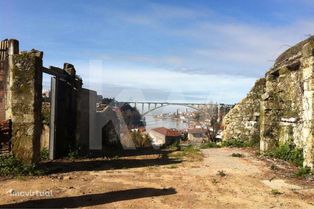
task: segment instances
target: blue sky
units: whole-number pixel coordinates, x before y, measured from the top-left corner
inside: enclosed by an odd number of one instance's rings
[[[206,0],[181,1],[167,0],[117,0],[95,1],[62,0],[46,1],[29,1],[1,0],[0,5],[2,11],[0,15],[0,39],[15,38],[20,40],[20,49],[25,50],[36,49],[44,51],[44,66],[63,66],[64,61],[76,65],[77,73],[83,77],[85,87],[97,90],[101,94],[123,100],[138,100],[183,101],[205,102],[214,101],[228,103],[235,103],[242,99],[253,85],[256,79],[263,76],[278,55],[288,47],[306,38],[308,34],[314,34],[314,3],[310,0],[227,0],[214,1]],[[49,85],[47,76],[44,82],[45,88]]]

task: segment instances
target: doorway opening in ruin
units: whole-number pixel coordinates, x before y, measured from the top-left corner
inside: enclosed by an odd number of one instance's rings
[[[42,89],[42,108],[41,112],[42,118],[42,131],[40,141],[40,145],[41,157],[44,158],[48,158],[50,150],[49,149],[50,138],[51,108],[51,80],[53,76],[47,73],[43,72]]]
[[[115,129],[113,122],[111,120],[103,126],[102,131],[102,150],[104,154],[108,154],[109,155],[122,150],[123,148],[120,142],[119,136]]]

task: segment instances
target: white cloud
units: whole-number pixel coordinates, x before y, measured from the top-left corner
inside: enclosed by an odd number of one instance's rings
[[[102,84],[106,84],[123,88],[124,96],[120,94],[116,95],[121,99],[137,98],[139,94],[143,100],[143,95],[138,93],[140,91],[138,90],[157,89],[164,92],[168,92],[171,96],[170,100],[172,99],[186,97],[187,94],[194,94],[204,101],[208,100],[231,103],[240,99],[243,95],[242,89],[247,89],[251,87],[255,80],[254,78],[249,78],[238,76],[219,75],[211,74],[206,75],[198,74],[193,74],[178,72],[155,68],[145,69],[129,67],[126,68],[122,67],[109,66],[99,61],[91,61],[89,68],[83,67],[90,70],[84,72],[84,83],[89,87],[95,89],[100,93],[103,91]],[[137,93],[133,95],[134,91]]]
[[[144,39],[140,46],[150,43],[141,51],[136,50],[141,47],[115,49],[114,54],[109,51],[89,56],[100,60],[90,66],[88,64],[77,66],[78,72],[84,79],[84,83],[88,86],[102,92],[105,84],[121,88],[130,89],[124,92],[134,89],[159,91],[173,95],[177,92],[182,96],[192,95],[197,98],[228,103],[237,102],[244,97],[258,77],[262,77],[271,66],[278,55],[289,47],[306,38],[306,34],[314,34],[314,17],[305,19],[298,18],[289,23],[278,25],[253,22],[245,22],[200,8],[186,8],[170,6],[162,6],[155,4],[150,4],[149,8],[143,12],[137,13],[110,13],[114,19],[120,21],[129,28],[135,28],[142,32],[149,31],[148,35],[159,34],[156,43],[148,39],[142,34],[132,34],[131,41],[133,36],[140,35]],[[91,44],[98,45],[101,41],[92,39]],[[163,41],[169,38],[168,43]],[[302,0],[308,4],[308,0]],[[85,71],[79,69],[90,69]]]
[[[158,33],[160,37],[158,43],[153,43],[154,41],[145,40],[149,44],[144,51],[128,50],[117,52],[113,54],[109,52],[106,54],[96,54],[96,59],[102,59],[102,57],[111,57],[106,61],[111,64],[115,63],[129,65],[147,66],[150,68],[164,68],[169,70],[205,74],[231,74],[257,78],[263,76],[266,71],[270,68],[279,54],[289,47],[306,38],[308,34],[314,34],[314,18],[305,20],[297,19],[293,22],[283,25],[275,25],[239,21],[231,17],[227,17],[209,10],[201,8],[190,8],[175,6],[169,6],[154,4],[147,4],[149,5],[145,11],[139,13],[117,14],[113,17],[119,17],[122,22],[127,23],[128,27],[132,26],[138,28],[149,31],[149,33]],[[171,38],[171,43],[162,43],[169,38]],[[154,49],[160,44],[160,49]],[[172,45],[170,50],[168,44]]]

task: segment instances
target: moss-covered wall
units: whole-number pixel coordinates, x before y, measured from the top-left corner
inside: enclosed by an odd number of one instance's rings
[[[32,52],[17,54],[13,56],[13,62],[12,75],[11,93],[12,95],[11,101],[13,128],[13,154],[19,159],[27,163],[33,163],[39,161],[40,143],[40,137],[42,128],[41,125],[41,102],[42,88],[42,52],[33,51]]]
[[[290,68],[286,65],[277,66],[267,73],[266,78],[266,86],[264,95],[261,101],[261,108],[260,112],[261,116],[261,150],[267,150],[281,143],[288,143],[287,139],[299,146],[302,146],[301,132],[302,130],[302,96],[304,92],[303,88],[302,73],[300,63],[293,68]],[[293,62],[299,62],[298,59]]]
[[[224,129],[223,134],[224,140],[234,139],[249,140],[259,138],[259,121],[260,103],[259,103],[261,96],[264,92],[265,82],[265,78],[257,80],[254,86],[248,94],[242,101],[229,111],[229,113],[224,117],[223,121],[223,125]]]
[[[314,153],[313,124],[314,80],[314,37],[311,37],[306,40],[301,42],[289,49],[279,56],[274,65],[266,74],[264,81],[265,85],[257,85],[260,81],[258,81],[245,99],[244,99],[228,113],[224,119],[225,128],[224,133],[224,141],[233,138],[249,139],[255,137],[258,132],[260,136],[260,151],[266,151],[281,144],[288,143],[297,147],[303,149],[304,159],[304,165],[314,167]],[[250,132],[244,125],[251,122],[254,123],[255,118],[251,119],[253,115],[259,115],[259,119],[256,123],[255,130],[253,127]]]

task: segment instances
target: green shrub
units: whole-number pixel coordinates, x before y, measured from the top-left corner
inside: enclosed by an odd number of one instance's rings
[[[47,148],[43,148],[40,152],[40,159],[43,160],[48,160],[49,158],[49,150]]]
[[[300,167],[299,169],[295,174],[295,176],[300,177],[305,177],[311,174],[311,168],[306,166],[307,167]]]
[[[43,102],[42,105],[41,116],[42,114],[42,120],[43,124],[45,124],[49,126],[50,122],[50,103],[48,102]]]
[[[253,137],[252,139],[245,141],[245,146],[248,147],[252,147],[259,148],[260,142],[260,138],[258,137]]]
[[[148,134],[144,134],[144,136],[141,132],[137,131],[133,131],[131,134],[131,136],[132,140],[137,148],[149,147],[151,144],[151,139]]]
[[[192,145],[188,145],[190,146],[182,147],[181,150],[170,154],[171,157],[179,158],[179,159],[184,157],[190,160],[194,161],[198,160],[202,160],[203,158],[203,156],[200,150]]]
[[[238,139],[229,139],[231,140],[224,141],[222,142],[222,146],[227,147],[245,147],[245,141]]]
[[[30,165],[24,164],[20,161],[16,159],[13,155],[8,155],[10,156],[0,156],[0,176],[19,176],[38,175],[42,175],[44,174],[44,170],[40,169],[34,165]]]
[[[265,153],[265,155],[271,157],[280,159],[294,163],[295,165],[302,166],[303,164],[304,159],[303,156],[303,150],[301,149],[295,148],[295,146],[294,145],[284,144],[277,147],[276,147]]]
[[[222,147],[218,144],[214,142],[209,142],[201,144],[200,148],[202,149],[213,148],[218,148]]]
[[[71,151],[68,153],[68,157],[67,158],[71,160],[77,159],[81,156],[80,155],[78,150],[73,150],[75,151]]]
[[[248,140],[243,140],[234,138],[234,139],[227,140],[222,142],[222,146],[227,147],[255,147],[259,146],[259,139],[257,138],[252,139]]]
[[[175,142],[165,147],[166,148],[170,150],[181,150],[180,143],[179,142]]]

